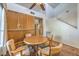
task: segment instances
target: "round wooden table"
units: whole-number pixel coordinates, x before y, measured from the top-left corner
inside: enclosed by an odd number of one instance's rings
[[[33,37],[24,38],[24,42],[28,45],[32,46],[35,51],[34,53],[37,55],[38,55],[37,50],[38,52],[38,45],[42,44],[46,42],[47,42],[47,38],[42,36],[31,36]],[[37,46],[37,49],[34,47]]]

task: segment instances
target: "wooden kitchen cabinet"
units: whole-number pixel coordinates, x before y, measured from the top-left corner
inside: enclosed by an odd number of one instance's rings
[[[23,31],[17,30],[19,31],[15,30],[13,31],[12,29],[12,31],[8,31],[8,38],[10,39],[14,39],[16,41],[22,38],[23,38]]]
[[[27,19],[28,16],[24,14],[23,19],[23,29],[27,29],[27,21],[28,17]]]
[[[17,13],[18,15],[17,14],[18,20],[17,28],[19,29],[23,29],[24,24],[23,26],[23,24],[24,20],[23,22],[24,14],[20,13]]]
[[[27,29],[34,29],[34,24],[35,26],[34,20],[34,16],[26,15],[28,16],[27,19],[28,17],[27,22]]]
[[[30,30],[34,29],[34,16],[26,15],[24,15],[23,24],[23,29]]]
[[[18,20],[17,13],[10,11],[6,11],[6,15],[7,23],[7,28],[10,29],[17,29],[17,25],[18,21],[17,18]]]
[[[16,40],[24,37],[24,34],[28,33],[28,32],[33,34],[34,32],[34,17],[30,15],[25,14],[12,11],[8,10],[6,12],[7,25],[7,29],[8,39],[12,39],[12,38]]]
[[[14,39],[15,41],[18,41],[24,38],[24,36],[26,33],[31,33],[31,34],[35,35],[35,32],[37,32],[36,35],[38,34],[38,35],[42,35],[43,34],[43,22],[42,22],[44,20],[38,19],[39,22],[40,28],[39,30],[35,29],[35,17],[34,16],[28,15],[27,14],[19,13],[14,11],[10,11],[10,10],[8,10],[6,11],[6,19],[7,19],[7,35],[8,35],[8,39]],[[18,39],[20,39],[18,40]],[[40,20],[40,21],[39,20]]]
[[[7,26],[9,30],[12,29],[10,30],[14,29],[12,30],[16,29],[20,29],[29,30],[34,29],[34,24],[35,26],[34,21],[34,16],[29,15],[15,12],[13,11],[8,10],[6,13],[7,17]]]

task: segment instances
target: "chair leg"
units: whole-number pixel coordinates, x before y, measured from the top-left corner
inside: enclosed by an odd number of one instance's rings
[[[41,50],[40,52],[40,56],[42,56]]]
[[[21,56],[23,56],[22,51],[20,52]]]

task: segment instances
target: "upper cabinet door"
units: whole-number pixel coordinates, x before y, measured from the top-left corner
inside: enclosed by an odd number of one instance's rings
[[[12,11],[8,11],[10,10],[6,11],[7,24],[7,28],[10,29],[17,29],[17,25],[18,21],[17,13]]]
[[[23,29],[27,29],[27,15],[24,14],[23,19]]]
[[[34,27],[35,23],[34,20],[34,16],[27,15],[27,29],[31,29],[29,30],[34,29],[35,25]]]
[[[29,15],[24,15],[23,22],[23,28],[27,30],[30,30],[34,29],[34,17]]]
[[[23,22],[24,14],[20,13],[18,13],[18,29],[23,29]]]

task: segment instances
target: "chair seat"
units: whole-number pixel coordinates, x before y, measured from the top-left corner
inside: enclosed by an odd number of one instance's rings
[[[29,48],[26,46],[28,45],[17,48],[15,51],[12,52],[16,52],[17,51],[17,52],[22,50],[22,56],[29,56],[30,54]],[[15,56],[21,56],[20,53],[21,52],[15,54]]]
[[[22,56],[29,56],[30,54],[28,47],[27,49],[23,50],[22,52]],[[20,53],[20,52],[16,54],[14,55],[16,56],[21,56]]]
[[[48,56],[49,54],[49,47],[45,47],[47,48],[44,48],[38,51],[39,56],[41,52],[42,55]]]
[[[26,49],[22,51],[22,54],[25,56],[29,56],[30,54],[29,48],[26,48]]]
[[[27,45],[16,48],[15,44],[14,43],[14,39],[9,39],[11,40],[7,41],[6,45],[7,43],[7,49],[10,56],[20,56],[23,55],[21,56],[26,55],[30,55],[29,48],[28,49]]]
[[[59,44],[59,46],[53,47],[51,47],[51,55],[58,55],[59,54],[61,50],[62,44]],[[39,53],[43,54],[41,55],[49,56],[50,54],[49,53],[50,47],[45,47],[47,48],[40,49],[38,52],[39,56],[40,54]]]
[[[21,56],[20,53],[20,52],[14,55],[15,56]]]
[[[21,42],[16,42],[15,44],[16,48],[26,45],[25,44],[22,40]]]
[[[38,53],[38,55],[46,56],[53,55],[59,55],[61,51],[62,45],[62,43],[54,44],[55,42],[52,40],[53,36],[50,38],[48,38],[48,42],[45,44],[49,46],[44,48],[39,48]],[[50,48],[51,48],[51,49],[50,50]]]

